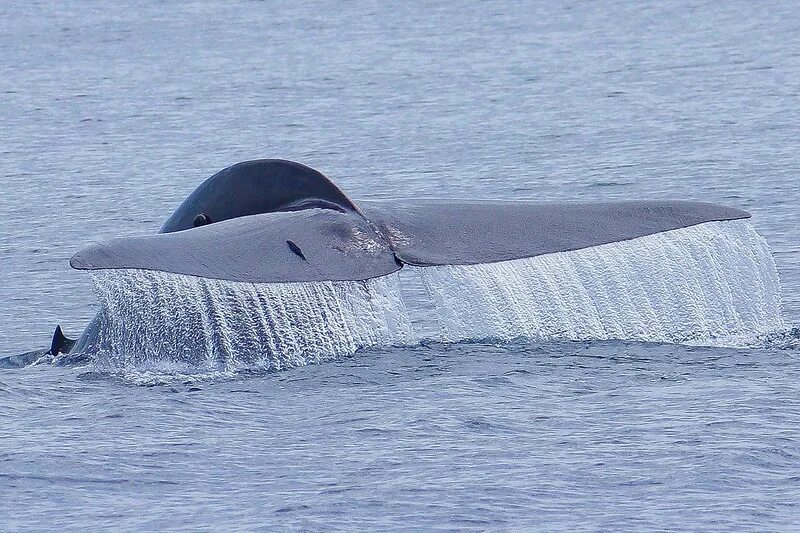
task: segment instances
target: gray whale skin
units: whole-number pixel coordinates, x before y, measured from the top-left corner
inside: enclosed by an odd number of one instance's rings
[[[319,171],[297,163],[272,158],[235,164],[208,178],[180,205],[156,235],[122,238],[89,246],[70,258],[71,267],[84,270],[121,269],[144,269],[241,282],[271,283],[362,280],[393,273],[407,264],[417,266],[464,265],[505,261],[617,242],[707,222],[750,218],[748,212],[707,203],[678,201],[639,201],[576,203],[543,203],[528,201],[395,200],[354,202]],[[74,344],[57,329],[50,354],[91,351],[97,339],[100,320],[98,315]]]

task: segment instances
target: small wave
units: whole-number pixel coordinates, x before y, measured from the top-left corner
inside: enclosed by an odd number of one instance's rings
[[[800,327],[793,327],[782,331],[777,331],[756,336],[749,345],[750,347],[759,348],[785,350],[800,350]]]
[[[43,361],[48,361],[47,350],[36,350],[20,354],[2,357],[0,357],[0,369],[10,369],[21,368],[33,365]]]

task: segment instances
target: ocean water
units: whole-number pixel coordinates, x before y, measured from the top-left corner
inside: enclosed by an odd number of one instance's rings
[[[185,296],[184,316],[196,320],[215,306],[194,308],[185,294],[200,280],[140,279],[137,271],[95,280],[68,267],[71,254],[95,240],[155,232],[180,201],[211,173],[241,160],[275,156],[300,161],[326,173],[353,198],[695,199],[742,208],[754,214],[751,223],[706,225],[600,250],[501,265],[405,272],[364,287],[215,287],[226,299],[297,296],[307,317],[317,301],[349,303],[339,318],[284,324],[274,342],[297,341],[281,360],[244,357],[253,330],[224,326],[258,320],[243,306],[226,309],[218,329],[230,337],[217,354],[200,338],[164,351],[147,342],[169,322],[151,313],[132,337],[124,326],[109,331],[137,347],[110,353],[97,361],[59,361],[0,372],[0,530],[170,529],[795,530],[800,527],[800,208],[800,159],[797,155],[800,6],[793,2],[415,2],[338,4],[279,2],[2,3],[0,15],[0,357],[48,347],[55,323],[75,337],[103,305],[119,305],[109,317],[117,323],[148,310],[136,304],[144,286]]]

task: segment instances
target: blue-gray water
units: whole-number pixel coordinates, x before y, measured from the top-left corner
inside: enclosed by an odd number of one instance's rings
[[[794,2],[604,2],[353,3],[338,5],[261,2],[0,4],[0,356],[46,347],[56,322],[75,336],[98,308],[89,278],[68,268],[69,255],[95,239],[154,232],[177,204],[204,178],[233,162],[265,156],[298,160],[324,171],[354,198],[461,197],[560,199],[671,198],[708,200],[746,209],[773,250],[783,288],[783,316],[789,327],[800,322],[800,159],[797,155],[800,94],[800,10]],[[87,528],[336,528],[792,530],[800,527],[800,407],[798,334],[791,332],[759,348],[733,349],[603,341],[434,344],[409,348],[374,348],[331,362],[270,374],[246,373],[231,379],[142,387],[85,366],[38,366],[0,372],[0,529]]]

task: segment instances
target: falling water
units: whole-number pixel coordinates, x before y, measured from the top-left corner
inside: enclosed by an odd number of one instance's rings
[[[425,340],[455,342],[472,339],[624,339],[659,342],[742,345],[784,327],[780,311],[780,281],[768,246],[747,221],[715,222],[587,249],[490,264],[417,268],[407,267],[395,274],[361,282],[265,284],[239,283],[141,270],[103,271],[94,276],[102,306],[103,323],[98,364],[111,367],[233,372],[247,368],[277,370],[326,360],[367,347],[410,344]]]
[[[273,284],[242,283],[140,270],[125,270],[96,273],[94,280],[101,298],[103,321],[98,361],[103,366],[115,368],[149,368],[180,371],[195,369],[228,373],[247,368],[278,370],[318,362],[371,346],[411,343],[415,341],[403,300],[398,298],[397,275],[364,281]]]
[[[769,247],[748,221],[708,223],[631,240],[568,252],[549,254],[528,259],[470,266],[452,266],[418,269],[434,307],[439,329],[432,334],[437,340],[446,342],[487,338],[509,339],[513,338],[587,340],[620,339],[657,342],[737,345],[746,344],[763,334],[783,329],[779,280]]]

